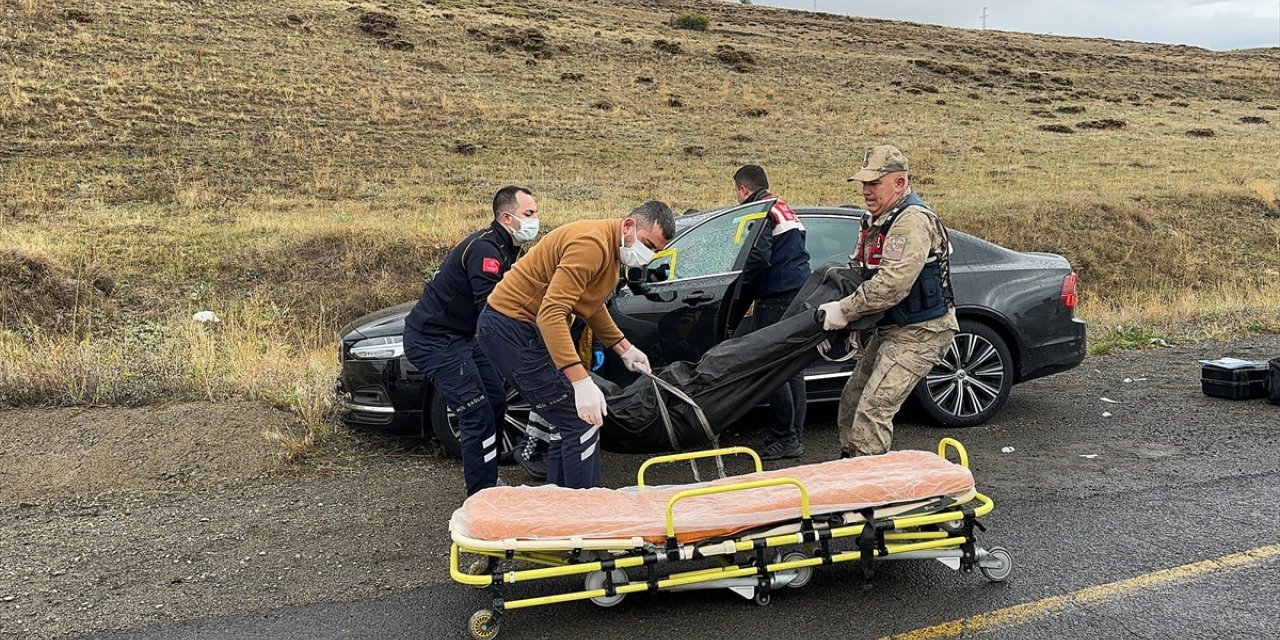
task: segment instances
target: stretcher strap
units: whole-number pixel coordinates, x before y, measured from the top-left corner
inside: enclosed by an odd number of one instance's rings
[[[655,376],[650,376],[655,388],[655,394],[659,411],[671,445],[676,452],[680,452],[682,450],[676,437],[669,413],[661,394],[660,380]],[[700,481],[697,473],[696,464],[694,468],[695,481]]]
[[[767,539],[760,538],[753,541],[753,548],[755,555],[756,574],[760,577],[767,578],[769,573],[767,567],[769,563],[766,554],[768,548]]]
[[[492,603],[492,607],[495,614],[493,620],[498,620],[504,610],[505,600],[501,586],[503,583],[503,574],[499,571],[494,572],[491,582],[491,586],[493,594]]]
[[[814,551],[815,555],[821,556],[823,565],[830,565],[834,563],[830,547],[831,533],[829,529],[825,529],[817,532],[820,545],[820,549]]]
[[[880,525],[875,521],[873,509],[867,509],[859,512],[864,520],[864,525],[857,539],[857,543],[860,551],[860,564],[869,589],[874,572],[874,559],[877,555],[888,555]]]
[[[802,518],[800,526],[800,540],[802,543],[810,541],[808,537],[812,537],[812,541],[817,541],[818,539],[814,526],[813,518]]]
[[[656,565],[658,561],[658,557],[656,553],[649,553],[644,555],[644,564],[646,568],[646,581],[649,592],[657,592],[659,588],[658,578],[656,571]]]
[[[654,384],[660,412],[672,446],[677,452],[683,450],[676,437],[661,391],[664,390],[691,406],[708,440],[713,443],[717,441],[717,436],[711,429],[704,413],[695,401],[681,390],[668,382],[651,373],[641,372],[644,376],[648,377]]]
[[[617,595],[616,586],[613,577],[613,571],[616,567],[616,561],[613,559],[608,559],[600,562],[604,577],[604,588],[606,597],[612,597]]]

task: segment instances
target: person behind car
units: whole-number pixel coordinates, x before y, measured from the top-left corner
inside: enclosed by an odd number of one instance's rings
[[[864,281],[850,296],[823,304],[818,308],[825,314],[824,329],[839,330],[857,319],[878,312],[886,313],[866,346],[864,356],[844,387],[837,416],[842,457],[882,454],[890,450],[894,417],[913,388],[940,361],[958,329],[950,283],[949,264],[951,246],[946,229],[936,214],[910,188],[907,157],[896,147],[881,144],[866,151],[861,168],[849,181],[859,181],[869,216],[865,218],[851,266],[861,269]]]
[[[492,206],[494,218],[489,226],[468,236],[446,256],[436,276],[427,283],[419,300],[407,317],[404,336],[405,355],[416,368],[423,372],[457,417],[466,490],[469,495],[498,483],[498,423],[506,411],[506,396],[501,379],[475,340],[476,324],[481,310],[494,288],[516,261],[522,244],[535,238],[539,228],[538,207],[529,188],[506,185],[495,194]]]
[[[620,266],[637,267],[647,264],[656,252],[664,249],[676,232],[671,208],[657,200],[642,203],[621,220],[587,220],[568,223],[547,234],[495,288],[479,318],[476,335],[481,348],[504,378],[529,402],[533,410],[554,429],[549,453],[547,479],[550,484],[573,488],[587,488],[601,486],[599,430],[607,411],[606,398],[584,368],[570,331],[570,315],[581,317],[601,344],[617,353],[628,370],[648,373],[648,357],[625,338],[604,306],[619,281]]]
[[[769,191],[770,186],[765,170],[757,165],[744,165],[732,175],[738,203],[776,199],[764,220],[764,227],[748,255],[741,277],[740,286],[744,300],[754,300],[754,311],[749,321],[752,330],[758,330],[780,320],[796,294],[811,275],[810,257],[806,247],[805,228],[794,211]],[[759,455],[765,460],[803,457],[803,430],[807,408],[804,376],[802,371],[767,397],[774,417]]]

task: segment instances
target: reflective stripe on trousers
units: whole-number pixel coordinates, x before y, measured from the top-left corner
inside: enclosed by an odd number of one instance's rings
[[[511,319],[487,307],[479,317],[476,338],[481,348],[501,376],[529,402],[532,408],[551,429],[548,457],[548,483],[571,488],[589,488],[601,486],[599,430],[578,418],[571,385],[563,373],[554,366],[536,325]]]

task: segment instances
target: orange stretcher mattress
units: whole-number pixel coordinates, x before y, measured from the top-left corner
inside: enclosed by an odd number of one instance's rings
[[[846,512],[946,497],[967,501],[976,489],[970,470],[926,451],[898,451],[878,456],[866,456],[741,475],[697,484],[615,489],[569,489],[553,486],[490,487],[468,498],[453,515],[450,526],[455,542],[478,541],[637,539],[658,543],[666,540],[666,506],[675,493],[692,488],[726,485],[773,478],[792,478],[804,484],[809,493],[812,515]],[[675,506],[673,521],[681,543],[730,536],[746,530],[800,519],[800,497],[797,487],[786,485],[681,499]]]

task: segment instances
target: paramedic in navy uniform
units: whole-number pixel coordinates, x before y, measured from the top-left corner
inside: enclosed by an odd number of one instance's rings
[[[476,323],[490,293],[519,256],[521,245],[537,236],[539,225],[537,205],[529,189],[506,185],[493,198],[493,221],[489,226],[468,236],[446,256],[436,276],[427,283],[419,300],[406,319],[404,338],[405,354],[412,364],[427,376],[458,419],[466,491],[469,496],[498,482],[498,423],[506,412],[506,397],[501,378],[475,341]]]

